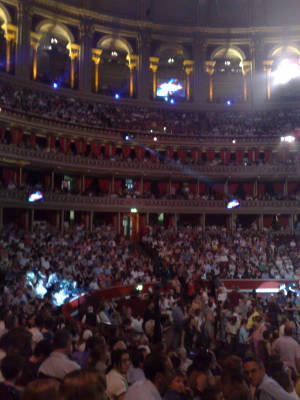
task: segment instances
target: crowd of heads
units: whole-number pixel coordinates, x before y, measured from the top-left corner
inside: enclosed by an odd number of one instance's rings
[[[218,136],[230,136],[279,135],[292,132],[300,125],[300,113],[298,109],[283,111],[273,111],[249,113],[245,112],[212,112],[208,113],[195,111],[179,111],[161,107],[154,107],[130,106],[113,103],[90,102],[76,97],[67,97],[57,92],[53,93],[12,85],[2,82],[0,93],[0,105],[4,108],[19,111],[38,116],[56,121],[63,121],[75,124],[90,125],[105,128],[109,128],[140,132],[192,135],[205,135],[210,134]]]

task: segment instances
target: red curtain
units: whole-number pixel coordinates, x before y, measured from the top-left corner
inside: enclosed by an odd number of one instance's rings
[[[180,186],[180,183],[178,182],[172,182],[171,185],[172,189],[172,193],[175,193],[176,194]]]
[[[218,199],[223,199],[224,195],[224,184],[222,183],[218,183],[213,185],[213,189],[215,193],[215,198]]]
[[[71,140],[66,138],[61,138],[59,139],[60,145],[60,146],[64,154],[67,154],[69,152]]]
[[[51,184],[51,175],[49,174],[45,174],[44,177],[44,183],[47,188],[50,188]]]
[[[104,155],[108,157],[110,157],[111,153],[110,155],[110,146],[109,144],[105,144],[104,147]]]
[[[286,227],[288,226],[289,222],[289,220],[288,216],[279,216],[279,222],[281,226]]]
[[[93,155],[98,156],[100,154],[102,145],[101,143],[91,143],[91,151]]]
[[[119,193],[121,188],[122,182],[120,179],[115,179],[114,183],[113,192],[114,193]]]
[[[297,183],[295,182],[288,182],[288,193],[289,195],[293,194],[297,186]]]
[[[265,193],[265,184],[263,183],[258,183],[257,188],[258,196],[263,196]]]
[[[284,184],[282,183],[273,183],[273,188],[276,194],[283,194],[284,188]]]
[[[198,163],[199,160],[198,155],[198,150],[194,149],[192,149],[191,152],[191,156],[194,162],[197,163]],[[201,153],[200,155],[200,160],[201,158]]]
[[[17,146],[21,143],[23,135],[23,131],[20,130],[15,128],[11,128],[10,132],[13,144]]]
[[[242,150],[238,150],[235,152],[236,156],[236,160],[238,164],[241,164],[243,162],[244,156],[244,151]]]
[[[36,147],[36,135],[34,133],[30,133],[30,142],[32,147]]]
[[[253,197],[254,189],[254,183],[244,183],[243,186],[244,190],[246,194],[247,195]]]
[[[255,150],[255,160],[256,162],[259,161],[259,154],[260,154],[259,150]]]
[[[197,184],[195,183],[189,183],[189,189],[192,194],[195,195],[197,191]]]
[[[136,158],[140,161],[143,161],[144,160],[145,152],[145,148],[143,147],[135,147]]]
[[[288,160],[289,156],[289,151],[286,149],[281,149],[279,152],[279,156],[280,160],[284,162]]]
[[[2,174],[3,178],[6,183],[11,182],[15,182],[15,170],[10,168],[3,168],[2,170]]]
[[[177,151],[178,159],[183,162],[186,160],[187,150],[182,149],[178,149]]]
[[[205,183],[199,182],[199,194],[201,195],[205,193],[206,187]]]
[[[264,158],[266,162],[271,162],[272,160],[272,151],[268,149],[267,148],[264,152]]]
[[[1,127],[0,130],[0,143],[3,142],[3,141],[5,137],[6,132],[6,128],[5,127]]]
[[[228,194],[233,195],[234,195],[234,194],[236,191],[238,187],[238,184],[236,183],[230,183],[228,186]]]
[[[52,150],[53,149],[55,148],[56,137],[48,136],[47,139],[47,147]]]
[[[254,153],[255,155],[254,150],[249,150],[248,153],[248,160],[251,162],[253,162],[255,159]]]
[[[169,215],[168,218],[168,227],[171,228],[173,227],[173,221],[174,219],[172,215]]]
[[[221,159],[224,164],[228,164],[230,160],[231,152],[228,150],[221,150],[220,155]]]
[[[116,153],[116,145],[112,144],[110,145],[111,147],[111,156],[114,156]]]
[[[28,175],[28,172],[26,171],[22,171],[22,177],[21,184],[24,183],[26,183]]]
[[[79,178],[76,178],[76,183],[77,191],[80,193],[82,191],[81,184],[82,180],[81,177],[77,177]]]
[[[157,154],[155,149],[152,149],[150,152],[150,156],[152,161],[156,161],[157,157],[156,154]]]
[[[125,159],[127,159],[129,157],[131,149],[129,146],[123,145],[122,148],[122,152]]]
[[[174,150],[170,148],[167,148],[165,152],[165,158],[168,160],[173,160],[174,152]]]
[[[75,146],[78,154],[85,154],[87,146],[87,142],[80,140],[76,140],[75,142]]]
[[[85,177],[84,181],[85,185],[84,190],[87,190],[92,184],[94,178],[89,177]]]
[[[214,160],[215,152],[214,150],[206,150],[206,154],[207,160],[208,162],[212,162]]]
[[[144,181],[143,184],[143,192],[149,192],[151,187],[151,182],[147,181]]]
[[[161,195],[166,195],[167,193],[168,186],[168,182],[158,182],[158,188]]]
[[[105,193],[109,193],[110,187],[110,183],[112,182],[108,179],[98,179],[98,186],[101,191],[101,192]]]
[[[263,220],[263,226],[266,227],[270,227],[272,224],[273,220],[273,216],[268,216],[264,215]]]

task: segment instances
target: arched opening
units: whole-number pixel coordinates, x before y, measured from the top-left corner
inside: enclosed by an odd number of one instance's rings
[[[270,50],[268,59],[273,61],[271,71],[271,99],[275,101],[290,101],[299,100],[300,96],[299,94],[300,86],[300,50],[296,46],[290,45],[278,46]]]
[[[214,102],[231,104],[236,103],[243,102],[243,78],[242,74],[243,62],[245,56],[241,49],[234,46],[222,47],[218,48],[212,53],[211,58],[215,63],[213,78],[213,96]]]
[[[55,24],[50,21],[45,21],[37,28],[37,32],[41,35],[38,48],[37,49],[37,80],[45,83],[56,84],[59,86],[70,87],[71,68],[70,47],[71,43],[74,43],[74,39],[72,34],[67,27],[59,24]],[[75,70],[75,83],[77,80],[78,67]]]
[[[5,72],[6,68],[6,45],[7,45],[5,36],[7,31],[8,25],[11,22],[11,18],[9,13],[3,4],[0,4],[0,70]]]
[[[108,36],[103,38],[98,42],[97,47],[102,50],[101,59],[99,67],[99,92],[106,95],[113,96],[117,94],[121,97],[129,97],[130,75],[128,57],[132,52],[130,44],[125,40],[126,39]],[[95,64],[93,68],[97,67]]]
[[[181,46],[162,45],[157,52],[157,56],[159,59],[159,63],[157,71],[157,81],[156,98],[168,101],[174,98],[176,102],[185,100],[186,96],[186,79],[183,67],[184,56],[184,52]]]

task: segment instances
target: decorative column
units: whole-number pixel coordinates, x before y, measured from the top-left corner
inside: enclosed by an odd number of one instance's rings
[[[32,65],[32,79],[35,80],[36,80],[37,76],[37,52],[39,44],[39,41],[41,37],[41,35],[37,33],[33,32],[31,32],[30,35],[30,46],[31,46],[33,50]]]
[[[79,50],[80,48],[78,44],[74,43],[69,43],[67,47],[69,51],[70,61],[71,59],[70,78],[70,86],[73,90],[75,86],[75,68],[76,58],[80,57],[79,56]]]
[[[262,37],[257,34],[254,38],[250,46],[250,50],[252,65],[252,71],[251,92],[251,96],[253,103],[253,107],[258,107],[262,105],[265,101],[265,80],[263,68],[264,50],[264,42]]]
[[[0,207],[0,228],[3,228],[3,207]]]
[[[136,55],[130,54],[132,55],[127,55],[127,59],[130,72],[130,97],[132,98],[134,95],[135,90],[134,85],[134,71],[137,67],[138,63],[138,55]]]
[[[95,65],[95,66],[94,85],[96,94],[99,90],[99,66],[101,59],[102,50],[100,49],[95,49],[97,48],[93,49],[92,50],[92,59]]]
[[[294,234],[294,226],[295,216],[296,215],[293,214],[289,215],[289,226],[290,234]]]
[[[19,168],[19,180],[18,185],[21,186],[22,184],[22,177],[23,169],[21,165]]]
[[[92,41],[94,29],[92,22],[89,18],[85,18],[81,23],[80,28],[80,39],[79,62],[79,90],[89,92],[91,91],[92,83],[91,59],[92,57]]]
[[[90,211],[89,216],[90,221],[89,224],[90,232],[93,232],[93,223],[94,215],[94,211]]]
[[[204,39],[200,38],[196,38],[193,44],[193,58],[194,62],[193,85],[193,97],[195,102],[202,103],[206,103],[206,94],[204,89],[206,81],[205,65],[207,45],[203,40]]]
[[[202,230],[204,233],[206,226],[206,214],[202,214],[201,221]]]
[[[139,60],[138,58],[137,90],[138,98],[145,100],[149,99],[149,86],[150,78],[149,63],[151,43],[151,33],[143,31],[140,35],[138,43],[138,50]]]
[[[183,62],[183,66],[185,71],[186,77],[186,100],[189,101],[190,101],[191,94],[190,85],[190,76],[191,74],[194,70],[194,61],[192,60],[184,60]]]
[[[117,233],[120,234],[121,232],[121,215],[119,211],[117,217]]]
[[[16,33],[17,29],[16,26],[9,24],[7,24],[5,33],[6,45],[6,72],[11,72],[11,60],[12,56],[11,54],[12,46],[12,42],[15,42],[16,40]]]
[[[266,76],[267,92],[267,100],[270,101],[271,95],[271,72],[272,68],[273,60],[264,60],[263,63],[264,68],[264,72],[266,72]]]
[[[31,10],[30,2],[27,0],[23,0],[18,2],[17,9],[17,28],[16,51],[16,58],[15,67],[16,75],[24,79],[29,79],[30,77],[31,62],[30,55],[30,37],[32,17]]]
[[[61,210],[61,222],[60,220],[61,224],[61,232],[65,231],[64,230],[64,219],[65,211],[63,210]]]
[[[150,69],[151,69],[153,73],[152,88],[152,94],[153,98],[156,98],[157,79],[157,71],[159,62],[159,58],[157,57],[151,57],[149,58],[150,64]]]
[[[216,62],[217,61],[206,61],[205,64],[206,72],[209,76],[209,101],[212,102],[213,102],[213,79],[214,69]]]
[[[247,83],[247,77],[250,71],[251,71],[252,65],[251,61],[243,61],[242,73],[243,77],[243,96],[244,102],[247,102],[248,98]]]

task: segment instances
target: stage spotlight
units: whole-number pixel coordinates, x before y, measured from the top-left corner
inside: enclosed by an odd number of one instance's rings
[[[167,103],[168,101],[168,97],[166,97],[168,96],[164,97],[164,99]]]
[[[130,138],[127,134],[125,137],[125,141],[129,141],[130,139]]]
[[[274,79],[273,81],[275,85],[284,84],[286,84],[293,79],[298,78],[300,77],[300,68],[299,61],[294,59],[283,59],[279,64],[277,68],[273,73],[272,71],[272,75]]]
[[[53,89],[57,89],[59,85],[58,84],[57,82],[53,82],[52,85]]]
[[[231,106],[232,104],[231,100],[227,100],[226,103],[227,106]]]
[[[118,100],[120,99],[120,96],[117,92],[114,97],[117,101]]]
[[[175,104],[175,101],[172,97],[170,100],[170,104],[173,104],[171,105]]]
[[[295,137],[290,135],[286,136],[282,136],[280,140],[281,140],[281,142],[289,143],[293,143],[295,141]]]
[[[159,139],[155,136],[153,139],[154,142],[155,140],[155,142]]]

